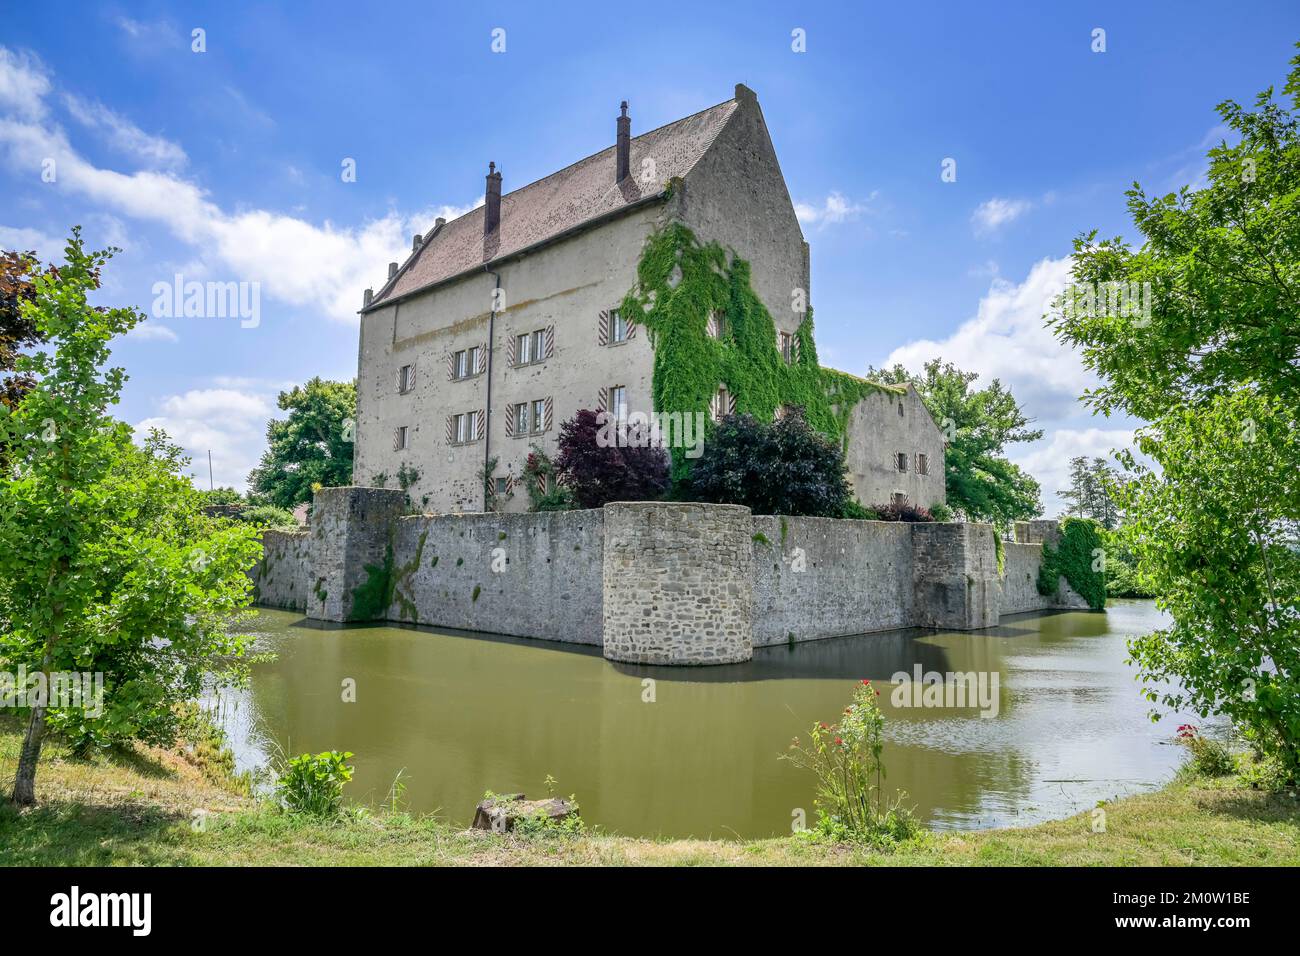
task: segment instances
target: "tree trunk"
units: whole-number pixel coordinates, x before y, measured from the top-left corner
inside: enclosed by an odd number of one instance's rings
[[[33,707],[20,753],[12,798],[13,802],[20,806],[29,806],[35,803],[35,776],[45,730],[45,705]]]
[[[19,756],[12,797],[13,803],[19,806],[29,806],[35,804],[35,777],[46,727],[45,721],[46,701],[42,701],[33,707]],[[42,671],[47,675],[46,686],[48,695],[50,685],[48,674],[52,660],[52,649],[47,645],[42,664]]]

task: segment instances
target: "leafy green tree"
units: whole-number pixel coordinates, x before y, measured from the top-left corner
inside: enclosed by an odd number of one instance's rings
[[[1151,701],[1228,714],[1260,751],[1276,759],[1293,781],[1300,773],[1300,557],[1294,547],[1300,515],[1300,228],[1300,142],[1294,110],[1300,107],[1300,56],[1284,88],[1292,109],[1275,102],[1271,88],[1260,94],[1253,112],[1227,100],[1217,110],[1237,141],[1210,149],[1206,188],[1149,198],[1137,183],[1128,193],[1129,210],[1145,242],[1136,250],[1120,238],[1097,241],[1094,232],[1076,239],[1072,286],[1055,306],[1048,322],[1102,380],[1085,398],[1098,410],[1130,413],[1151,422],[1137,434],[1136,445],[1157,467],[1143,467],[1124,456],[1133,477],[1115,492],[1125,516],[1124,539],[1135,557],[1139,577],[1172,615],[1173,625],[1132,643],[1133,656],[1146,680],[1172,682],[1171,689],[1148,689]],[[1143,308],[1114,308],[1109,290],[1119,288],[1143,298]]]
[[[945,479],[947,506],[965,520],[991,522],[1003,528],[1018,520],[1032,519],[1041,513],[1040,487],[1034,479],[1005,457],[1006,446],[1041,439],[1043,430],[1029,428],[1031,422],[1007,388],[997,378],[982,389],[971,388],[979,376],[936,358],[926,363],[921,375],[914,375],[899,364],[867,376],[895,384],[913,382],[920,397],[947,439],[945,454]]]
[[[797,408],[775,423],[762,422],[747,414],[729,416],[720,422],[686,480],[677,489],[680,495],[689,500],[747,505],[753,513],[842,517],[852,499],[841,447],[812,428]]]
[[[272,419],[267,426],[268,447],[259,464],[248,477],[250,492],[264,498],[269,504],[288,509],[311,500],[315,486],[334,487],[352,484],[353,432],[356,410],[356,383],[327,381],[315,377],[305,384],[278,395],[278,408],[289,413],[285,419]]]
[[[1071,488],[1058,492],[1059,496],[1069,504],[1068,513],[1078,517],[1092,518],[1107,530],[1113,530],[1119,522],[1119,514],[1111,492],[1117,480],[1116,473],[1104,459],[1079,456],[1071,459]]]
[[[224,661],[240,656],[250,638],[227,632],[229,618],[248,604],[251,586],[245,573],[259,551],[253,529],[203,517],[198,494],[182,473],[179,452],[155,434],[139,449],[132,443],[130,427],[110,416],[126,376],[121,368],[106,368],[111,340],[144,319],[135,309],[92,307],[86,297],[97,287],[99,270],[115,250],[87,253],[75,228],[66,248],[66,266],[34,279],[35,294],[22,310],[51,348],[18,358],[16,369],[36,382],[17,407],[0,411],[0,432],[10,451],[11,467],[0,479],[0,580],[7,582],[7,626],[0,638],[0,658],[37,675],[48,689],[52,672],[105,672],[105,708],[61,709],[54,700],[32,699],[12,796],[19,805],[34,803],[36,772],[49,716],[63,728],[98,739],[165,738],[168,730],[159,716],[192,695],[206,670],[221,674]]]

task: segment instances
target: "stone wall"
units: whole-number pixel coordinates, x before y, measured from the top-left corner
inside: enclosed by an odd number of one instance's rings
[[[604,514],[599,509],[535,514],[418,515],[398,518],[393,542],[392,599],[387,611],[389,620],[593,645],[601,644],[601,599]]]
[[[263,558],[248,572],[255,586],[255,601],[262,606],[301,611],[305,609],[309,589],[308,578],[310,571],[310,534],[304,531],[267,530],[262,534]]]
[[[1001,615],[1084,605],[1062,579],[1054,596],[1036,593],[1043,542],[1052,540],[1053,528],[1042,522],[1016,528],[1022,540],[1005,544],[1005,574],[999,577],[992,526],[966,523],[901,523],[752,515],[741,506],[654,502],[610,504],[603,509],[540,514],[407,515],[405,496],[397,490],[337,487],[317,494],[310,532],[266,532],[263,559],[251,572],[262,605],[303,610],[309,618],[331,621],[391,621],[603,646],[607,659],[645,664],[712,664],[749,660],[752,647],[909,627],[971,630],[997,625]]]
[[[763,645],[819,639],[909,626],[914,616],[911,526],[905,523],[801,517],[753,516],[754,607],[753,644]]]
[[[647,664],[719,664],[748,660],[752,655],[752,619],[754,600],[752,518],[748,508],[731,505],[674,504],[649,502],[606,504],[603,585],[603,652],[607,659]]]

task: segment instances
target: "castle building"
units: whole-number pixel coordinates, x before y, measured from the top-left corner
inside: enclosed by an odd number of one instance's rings
[[[377,292],[367,290],[361,310],[354,482],[405,489],[414,504],[428,512],[525,511],[529,505],[524,466],[533,445],[554,456],[559,424],[583,408],[620,415],[689,410],[654,408],[657,341],[646,317],[624,307],[625,298],[640,285],[638,268],[649,242],[673,223],[747,267],[749,287],[772,321],[771,359],[763,358],[764,382],[783,381],[771,368],[804,361],[799,342],[811,342],[809,255],[757,97],[741,84],[732,99],[633,138],[626,102],[617,118],[615,144],[529,185],[503,194],[503,173],[490,163],[483,205],[450,222],[438,219],[430,233],[415,236],[405,263],[390,263],[387,281]],[[924,506],[944,501],[944,438],[914,390],[869,389],[859,379],[813,366],[806,381],[840,375],[840,405],[832,405],[856,497],[867,506],[902,500]],[[725,381],[720,374],[706,405],[715,419],[746,406],[746,381]],[[725,307],[690,318],[720,348],[732,348]],[[785,397],[770,413],[782,415]]]

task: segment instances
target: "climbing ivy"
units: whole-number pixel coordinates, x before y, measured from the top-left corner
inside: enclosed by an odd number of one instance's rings
[[[687,226],[674,220],[650,236],[638,264],[637,284],[625,297],[621,307],[625,317],[640,316],[654,349],[653,402],[659,412],[706,413],[719,385],[724,385],[735,398],[736,411],[769,422],[782,404],[803,406],[806,420],[818,431],[843,445],[848,418],[855,404],[868,393],[885,391],[901,394],[906,387],[885,385],[819,366],[813,334],[812,311],[808,310],[796,331],[796,357],[787,365],[778,349],[775,322],[751,286],[750,264],[729,254],[716,242],[701,244]],[[672,478],[679,479],[689,473],[690,461],[681,447],[672,447]],[[707,333],[708,317],[716,312],[726,316],[722,335],[715,339]]]
[[[1059,577],[1063,575],[1070,586],[1084,598],[1093,610],[1103,609],[1107,598],[1104,571],[1098,569],[1097,565],[1103,546],[1097,523],[1089,519],[1067,518],[1062,524],[1062,534],[1059,547],[1044,542],[1037,586],[1039,594],[1050,595],[1057,591]]]

